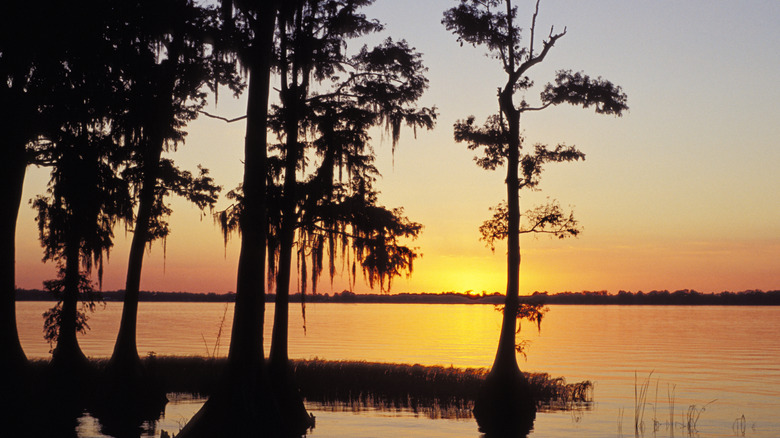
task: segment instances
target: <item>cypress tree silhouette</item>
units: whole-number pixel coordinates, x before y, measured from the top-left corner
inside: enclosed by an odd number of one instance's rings
[[[506,224],[505,233],[498,235],[507,239],[507,288],[502,327],[496,357],[486,382],[484,391],[475,404],[474,413],[482,431],[492,434],[526,434],[534,417],[535,407],[527,391],[527,383],[517,364],[515,339],[519,306],[520,224],[519,189],[536,187],[544,163],[579,160],[585,156],[575,148],[563,144],[549,150],[545,145],[535,145],[533,153],[521,155],[520,117],[527,112],[538,111],[563,103],[595,108],[597,113],[620,115],[627,109],[626,96],[620,88],[605,80],[566,70],[558,71],[554,83],[547,84],[541,94],[541,105],[536,108],[524,100],[515,103],[515,96],[519,90],[527,90],[534,84],[526,74],[533,67],[543,61],[556,42],[566,34],[566,29],[557,33],[552,29],[537,53],[534,44],[539,4],[537,0],[531,23],[528,47],[520,45],[521,30],[517,25],[517,9],[510,0],[460,0],[458,5],[444,12],[442,23],[457,36],[458,42],[484,46],[499,60],[506,75],[506,82],[498,93],[499,114],[489,117],[483,127],[475,127],[473,116],[455,124],[455,141],[467,142],[470,149],[482,148],[484,156],[476,161],[481,167],[492,170],[505,164],[507,168],[507,200],[505,210],[500,219]],[[490,239],[490,220],[484,226]],[[565,216],[558,211],[555,216],[565,222]]]
[[[265,294],[266,203],[265,199],[267,170],[267,129],[270,73],[272,65],[273,37],[280,2],[272,0],[257,2],[222,0],[221,5],[221,17],[227,31],[234,35],[220,42],[219,50],[232,49],[248,75],[246,130],[244,149],[244,211],[238,222],[241,234],[241,246],[238,265],[235,309],[227,365],[222,384],[177,436],[181,438],[223,436],[245,436],[250,435],[281,436],[282,420],[271,398],[264,358],[263,333]]]
[[[380,30],[379,24],[365,19],[355,8],[372,2],[315,2],[288,3],[282,10],[279,36],[280,70],[283,81],[280,92],[281,104],[274,107],[268,124],[281,142],[268,148],[274,152],[268,163],[269,180],[267,194],[268,265],[269,287],[276,286],[277,296],[270,361],[277,402],[287,423],[285,433],[301,434],[313,423],[305,410],[292,377],[287,351],[287,315],[293,243],[297,245],[298,268],[305,297],[309,275],[315,292],[327,253],[331,279],[336,273],[335,259],[339,254],[352,262],[351,278],[354,282],[357,263],[372,287],[377,284],[384,290],[395,276],[411,271],[416,252],[400,243],[400,239],[417,236],[422,226],[403,217],[401,209],[390,210],[377,205],[377,194],[371,187],[376,176],[368,131],[373,126],[384,124],[392,134],[394,147],[402,125],[432,128],[436,109],[412,107],[427,85],[419,54],[402,42],[396,43],[389,40],[370,50],[366,47],[350,58],[336,49],[348,38]],[[236,203],[214,216],[222,229],[226,244],[231,232],[238,231],[245,212],[245,194],[242,186],[226,194]],[[310,152],[317,156],[313,172],[303,172],[303,156]],[[309,77],[318,78],[317,92],[310,90]],[[345,80],[327,73],[339,70],[346,74]]]
[[[301,433],[297,424],[306,425],[305,408],[293,380],[287,349],[289,294],[293,248],[302,218],[301,201],[310,205],[327,200],[333,187],[332,171],[339,166],[348,172],[365,170],[373,157],[366,155],[366,132],[369,127],[384,124],[390,132],[395,146],[402,125],[431,128],[436,111],[426,108],[419,109],[413,106],[427,86],[420,55],[403,41],[395,42],[390,39],[373,48],[363,47],[356,55],[348,56],[344,49],[349,39],[379,32],[382,28],[379,22],[367,19],[359,9],[374,1],[338,1],[306,0],[287,3],[281,8],[279,26],[278,72],[282,82],[279,93],[280,105],[275,107],[269,126],[282,141],[272,148],[278,151],[276,180],[282,187],[277,192],[278,224],[269,242],[269,271],[275,275],[276,304],[269,362],[276,396],[283,414],[294,420],[292,432]],[[309,147],[314,147],[323,158],[320,178],[313,178],[305,188],[298,179]],[[300,239],[314,238],[317,251],[321,250],[324,237],[316,237],[312,227],[309,233],[298,233]],[[364,174],[359,176],[365,194],[371,193]],[[306,279],[306,255],[300,257],[303,275]],[[406,252],[407,258],[399,257],[411,267],[412,252]],[[321,267],[320,258],[315,255],[314,273]],[[377,258],[375,274],[384,268]],[[365,205],[376,208],[369,196]],[[321,184],[328,190],[318,193],[309,189],[322,190]],[[276,210],[269,209],[269,218],[273,218]],[[309,208],[310,220],[314,218],[314,210]],[[379,232],[385,239],[387,228]],[[404,220],[395,216],[395,224]]]
[[[4,102],[0,109],[0,147],[4,155],[0,162],[0,184],[3,188],[0,200],[3,207],[0,212],[0,368],[12,372],[21,370],[28,364],[19,340],[16,323],[15,302],[15,258],[16,228],[26,170],[29,159],[28,149],[45,131],[45,113],[54,85],[52,71],[60,68],[63,47],[50,37],[61,27],[56,20],[59,16],[59,8],[53,4],[51,8],[25,2],[16,2],[4,6],[0,19],[0,79],[0,101]]]
[[[44,260],[54,260],[61,266],[62,307],[54,311],[58,325],[52,366],[77,372],[86,366],[86,359],[78,346],[76,331],[79,325],[78,301],[84,284],[81,278],[97,268],[98,280],[102,282],[102,263],[113,244],[113,226],[120,220],[128,220],[131,216],[128,185],[117,175],[121,160],[119,141],[113,129],[115,117],[122,104],[120,78],[107,60],[113,59],[115,52],[108,25],[112,5],[106,3],[87,4],[91,12],[88,17],[73,8],[63,7],[57,19],[68,23],[66,27],[55,27],[50,35],[57,36],[58,29],[66,33],[63,38],[52,43],[57,45],[61,68],[46,72],[47,80],[56,85],[49,90],[52,99],[46,103],[45,141],[38,142],[35,149],[35,164],[53,167],[48,192],[34,200],[41,240],[44,247]]]
[[[62,304],[54,308],[48,321],[56,323],[56,346],[53,351],[52,365],[69,370],[81,370],[88,364],[78,345],[76,331],[84,326],[78,308],[79,298],[91,291],[91,283],[85,280],[95,266],[101,280],[103,261],[113,244],[113,228],[118,220],[129,220],[131,214],[128,188],[126,182],[120,179],[112,163],[112,154],[117,148],[100,121],[84,122],[70,122],[47,151],[53,170],[47,195],[38,196],[32,203],[36,211],[41,241],[45,251],[44,260],[55,260],[60,266],[60,279],[50,283],[50,289],[57,292]]]
[[[129,254],[122,317],[116,343],[109,365],[115,380],[132,389],[143,372],[136,344],[136,329],[140,283],[145,247],[157,239],[165,239],[170,231],[165,219],[172,212],[165,199],[170,194],[176,194],[187,199],[201,209],[213,206],[220,188],[215,186],[206,169],[199,169],[198,175],[179,170],[170,159],[162,159],[162,153],[175,148],[185,137],[184,127],[206,105],[204,88],[226,84],[238,93],[241,84],[236,75],[234,63],[221,60],[204,40],[219,31],[212,26],[217,10],[198,7],[191,1],[170,0],[165,2],[153,1],[120,2],[118,15],[124,21],[116,39],[122,46],[121,64],[116,66],[123,74],[128,105],[119,128],[123,133],[129,165],[123,172],[123,177],[131,183],[138,205],[133,224],[133,237]]]

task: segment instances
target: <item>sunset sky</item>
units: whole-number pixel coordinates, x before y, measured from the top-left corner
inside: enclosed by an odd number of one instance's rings
[[[540,89],[562,68],[610,79],[627,93],[630,111],[621,118],[597,115],[591,110],[563,106],[526,114],[521,121],[527,143],[574,144],[587,155],[584,163],[548,165],[539,192],[520,194],[523,211],[550,197],[573,209],[584,230],[579,238],[563,240],[526,236],[522,238],[521,293],[541,291],[696,289],[703,292],[780,289],[780,4],[777,0],[612,1],[541,0],[537,41],[551,31],[568,29],[543,62],[528,73],[537,85],[526,95],[529,102],[537,102]],[[380,202],[389,207],[403,206],[408,217],[426,226],[420,238],[410,243],[422,253],[410,279],[396,279],[391,292],[505,291],[505,244],[498,245],[494,254],[479,239],[478,227],[490,214],[489,208],[505,198],[505,168],[491,173],[475,166],[473,153],[451,139],[453,122],[474,114],[479,123],[497,111],[496,90],[506,81],[498,61],[485,56],[484,48],[461,47],[440,23],[443,11],[459,3],[455,0],[378,0],[366,13],[388,25],[382,37],[404,38],[424,55],[431,87],[420,104],[439,108],[437,127],[431,132],[404,132],[393,156],[389,139],[377,130],[373,136],[380,173]],[[226,247],[210,216],[202,217],[197,209],[175,198],[166,258],[159,243],[146,257],[141,289],[222,293],[235,290],[239,239],[235,236]],[[190,125],[187,140],[172,156],[183,168],[207,167],[225,192],[241,182],[244,122],[229,124],[203,117]],[[41,288],[42,281],[56,276],[53,264],[43,264],[34,215],[26,201],[45,190],[49,170],[29,168],[17,230],[17,286],[23,288]],[[103,290],[123,289],[130,238],[120,226],[104,279]],[[231,117],[244,115],[245,99],[230,99],[225,91],[215,109],[213,98],[207,111]],[[535,1],[517,1],[522,28],[528,30]],[[320,292],[339,292],[348,286],[338,277],[331,288],[326,278]],[[369,292],[368,286],[359,280],[354,292]],[[355,51],[361,44],[353,41],[348,48]],[[218,210],[230,202],[221,198]]]

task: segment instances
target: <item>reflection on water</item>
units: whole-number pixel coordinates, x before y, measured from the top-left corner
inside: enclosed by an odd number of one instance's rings
[[[408,409],[394,409],[388,410],[369,408],[362,408],[355,412],[337,409],[317,403],[307,403],[305,407],[317,417],[317,426],[306,436],[313,437],[360,437],[364,436],[425,438],[480,437],[473,419],[453,419],[432,421],[426,416]],[[193,397],[186,394],[169,394],[170,400],[162,417],[135,436],[139,438],[159,438],[164,431],[171,435],[177,433],[205,402],[204,398]],[[77,433],[79,437],[107,438],[111,436],[100,433],[100,423],[87,412],[78,421]]]
[[[132,427],[122,430],[107,431],[104,425],[87,410],[78,420],[77,432],[79,437],[124,437],[151,438],[160,437],[163,430],[169,434],[177,433],[205,402],[205,398],[189,394],[167,393],[168,402],[160,416],[156,419],[142,422],[136,427]]]
[[[597,438],[616,435],[622,411],[622,432],[628,437],[634,433],[635,372],[642,378],[653,372],[644,417],[646,436],[652,436],[654,417],[666,423],[672,408],[674,428],[658,430],[657,436],[684,436],[689,406],[701,407],[715,399],[698,418],[697,429],[702,437],[734,437],[744,420],[745,437],[776,438],[780,424],[780,307],[596,306],[551,306],[540,332],[524,326],[521,335],[531,341],[527,361],[519,357],[521,369],[565,377],[570,382],[589,380],[594,382],[594,409],[581,413],[538,413],[531,437],[577,436]],[[291,309],[290,356],[294,358],[318,357],[330,360],[356,360],[464,367],[489,367],[494,356],[501,315],[490,306],[310,303],[307,307],[307,334],[303,334],[301,314]],[[225,306],[219,303],[141,303],[139,310],[139,353],[144,357],[150,350],[160,355],[205,355],[204,339],[213,348]],[[90,319],[91,331],[79,341],[89,356],[110,356],[121,313],[120,303],[110,303]],[[373,436],[406,436],[401,427],[417,428],[426,417],[414,417],[408,422],[364,414],[319,411],[317,429],[311,436],[340,436],[324,430],[329,416],[336,416],[339,423],[370,421]],[[48,357],[48,346],[42,338],[42,313],[50,303],[17,302],[19,334],[28,357]],[[464,429],[445,436],[478,437],[474,420],[463,420]],[[433,423],[442,428],[460,424],[459,420],[438,420]],[[675,387],[674,404],[668,401],[667,388]],[[223,331],[222,346],[229,345],[229,330]],[[233,311],[228,311],[228,325]]]

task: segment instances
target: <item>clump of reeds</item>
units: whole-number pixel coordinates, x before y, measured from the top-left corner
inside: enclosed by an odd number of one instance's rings
[[[586,409],[590,408],[593,400],[593,384],[589,381],[585,381],[574,383],[567,383],[563,377],[552,378],[548,373],[525,373],[526,377],[530,383],[533,396],[537,402],[537,408],[544,411],[570,410],[579,409]]]
[[[667,384],[667,395],[669,410],[669,421],[665,423],[660,421],[657,416],[659,381],[656,381],[656,388],[655,403],[647,403],[647,394],[653,372],[651,372],[644,381],[640,383],[636,372],[634,387],[634,419],[635,437],[644,436],[645,430],[644,416],[646,404],[653,404],[653,436],[659,431],[662,425],[666,425],[672,438],[676,427],[686,431],[688,436],[694,436],[698,434],[697,423],[708,406],[718,400],[713,400],[703,405],[690,404],[688,409],[680,414],[681,422],[675,422],[675,393],[676,385]],[[745,420],[743,416],[734,421],[732,426],[736,434],[745,430]],[[618,410],[618,437],[623,435],[623,407]]]
[[[326,361],[316,359],[294,362],[296,380],[300,386],[302,394],[306,399],[334,409],[347,410],[378,409],[388,411],[405,409],[434,418],[457,418],[470,417],[474,397],[487,372],[482,369],[459,369],[450,367],[373,363],[366,362]]]
[[[336,361],[315,360],[295,361],[296,380],[300,385],[302,394],[306,399],[333,409],[345,410],[378,409],[387,411],[406,409],[434,418],[471,418],[475,398],[487,375],[487,370],[483,368],[469,368],[463,369],[451,367]],[[589,406],[592,401],[592,384],[588,381],[568,385],[563,378],[552,378],[546,373],[526,374],[540,410],[565,410]]]
[[[705,411],[708,406],[717,400],[713,400],[705,404],[700,407],[694,404],[690,405],[687,411],[686,416],[685,422],[683,423],[689,435],[693,435],[697,430],[697,424],[701,416]]]
[[[634,410],[634,418],[635,434],[638,435],[644,432],[644,413],[646,405],[647,392],[649,387],[651,377],[653,373],[652,370],[646,379],[643,383],[639,384],[637,374],[635,371],[634,399],[635,403]]]

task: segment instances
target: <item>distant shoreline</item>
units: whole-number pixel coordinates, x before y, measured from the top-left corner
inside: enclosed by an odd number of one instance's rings
[[[586,305],[693,305],[780,306],[780,290],[760,291],[722,292],[713,294],[703,293],[692,290],[671,291],[631,292],[621,291],[616,294],[609,294],[605,291],[589,292],[535,293],[529,296],[522,296],[521,301],[547,304]],[[305,302],[426,304],[487,304],[498,305],[503,304],[504,296],[496,292],[491,294],[472,294],[453,292],[437,293],[359,294],[346,291],[339,293],[331,294],[307,294],[302,298]],[[218,294],[213,293],[168,292],[141,291],[139,299],[144,302],[235,302],[235,293]],[[19,289],[16,295],[16,301],[56,301],[55,297],[48,291]],[[100,294],[105,302],[121,302],[124,298],[124,291],[107,291]],[[302,302],[301,294],[294,294],[289,298],[293,302]],[[266,294],[266,302],[273,302],[276,295]]]

